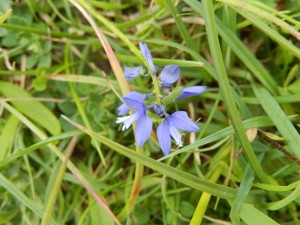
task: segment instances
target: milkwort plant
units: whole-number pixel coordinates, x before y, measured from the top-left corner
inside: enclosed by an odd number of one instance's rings
[[[153,117],[164,117],[164,119],[158,119],[161,121],[156,130],[157,138],[164,155],[169,155],[171,148],[171,137],[173,138],[178,146],[182,147],[183,144],[179,130],[190,132],[195,132],[199,131],[199,127],[190,119],[185,111],[178,111],[171,114],[168,114],[166,110],[166,106],[174,101],[198,95],[204,92],[206,88],[206,86],[177,87],[171,92],[172,86],[180,77],[181,71],[180,67],[175,64],[167,65],[158,73],[159,68],[154,65],[152,56],[147,45],[140,42],[139,45],[141,52],[147,63],[148,73],[144,74],[146,70],[141,66],[133,67],[124,67],[124,75],[127,80],[133,79],[139,76],[151,76],[153,85],[153,92],[144,94],[135,91],[127,93],[123,97],[124,103],[117,108],[119,117],[117,119],[116,123],[123,123],[122,130],[126,130],[136,121],[135,135],[135,139],[138,146],[141,148],[150,137],[153,127],[153,121],[158,121]],[[161,90],[166,90],[167,94],[161,94]],[[123,116],[124,115],[133,112],[127,116]],[[154,114],[150,112],[152,110]]]

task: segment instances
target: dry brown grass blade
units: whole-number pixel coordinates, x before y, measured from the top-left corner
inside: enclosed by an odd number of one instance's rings
[[[122,68],[111,47],[106,38],[93,19],[88,13],[77,1],[73,0],[69,0],[82,14],[90,24],[93,29],[94,30],[106,53],[113,71],[115,75],[120,87],[123,94],[123,95],[129,92],[129,86],[127,81],[124,76]]]

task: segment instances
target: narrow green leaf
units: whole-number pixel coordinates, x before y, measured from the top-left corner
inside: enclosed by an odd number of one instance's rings
[[[277,25],[282,29],[287,31],[291,34],[295,36],[300,41],[300,33],[289,24],[270,13],[264,10],[253,5],[247,3],[243,1],[231,0],[218,0],[230,6],[240,14],[246,18],[250,21],[269,37],[274,40],[285,48],[290,50],[296,57],[300,58],[300,50],[289,41],[287,40],[275,30],[271,28],[268,24],[264,22],[265,19]]]
[[[93,76],[79,75],[81,74],[75,75],[76,74],[72,74],[68,75],[50,75],[49,74],[48,79],[53,80],[68,82],[78,83],[91,84],[96,85],[100,87],[104,87],[108,89],[109,85],[105,79],[106,78],[104,78]],[[111,82],[112,84],[115,88],[119,88],[119,87],[116,82],[117,81],[112,80]]]
[[[49,31],[48,29],[44,28],[28,27],[20,25],[6,23],[4,24],[0,24],[0,27],[11,30],[21,31],[23,32],[34,33],[42,35],[49,35],[49,34],[53,37],[62,37],[72,39],[76,39],[76,40],[80,39],[84,39],[85,41],[86,37],[85,36],[81,36],[69,33],[67,33],[51,30]]]
[[[203,1],[204,11],[204,15],[205,21],[210,50],[218,78],[218,82],[228,111],[229,116],[232,122],[235,133],[239,140],[243,148],[247,158],[259,179],[267,182],[267,178],[260,164],[257,159],[252,147],[246,135],[242,125],[238,110],[237,110],[226,71],[219,43],[215,20],[214,18],[213,3],[209,0]]]
[[[182,60],[174,59],[165,59],[153,58],[155,65],[160,65],[162,66],[170,64],[176,64],[180,66],[181,67],[202,67],[204,64],[202,62],[198,61]],[[137,57],[128,55],[116,54],[118,58],[119,59],[125,62],[131,62],[138,63],[139,61],[139,59]]]
[[[127,157],[140,163],[169,177],[195,189],[207,192],[215,196],[222,198],[234,200],[233,199],[236,193],[236,190],[217,184],[210,182],[206,180],[202,179],[178,169],[159,162],[142,154],[138,153],[115,142],[82,126],[71,120],[65,117],[62,117],[81,130],[109,147],[113,150]]]
[[[285,186],[277,185],[268,184],[258,183],[254,183],[253,186],[260,188],[267,191],[278,192],[287,192],[291,190],[296,188],[298,185],[299,187],[300,181],[297,181],[295,182]]]
[[[199,200],[196,208],[194,212],[191,220],[189,224],[190,225],[196,225],[201,224],[202,220],[203,220],[204,216],[209,204],[211,196],[209,193],[203,192]],[[221,163],[219,165],[214,171],[209,181],[216,183],[219,178],[223,170],[224,165],[225,164]]]
[[[14,100],[10,103],[18,110],[33,121],[53,135],[58,135],[61,131],[61,127],[59,121],[51,111],[45,106],[42,103],[30,100],[30,98],[33,98],[28,92],[17,86],[8,82],[0,81],[0,92],[7,98],[15,98],[20,100]],[[21,99],[29,99],[26,101]]]
[[[0,16],[0,23],[1,25],[4,21],[5,23],[5,21],[9,16],[12,12],[12,10],[7,11],[5,14],[4,14]]]
[[[1,148],[0,153],[0,161],[6,156],[9,151],[9,149],[13,146],[14,140],[14,138],[16,134],[16,130],[19,124],[19,120],[15,117],[14,116],[10,116],[7,120],[3,128],[2,127],[2,131],[0,134],[0,144]]]
[[[46,200],[46,204],[42,222],[41,221],[41,225],[47,225],[53,215],[54,208],[58,193],[60,191],[63,178],[64,175],[66,171],[67,165],[66,165],[73,151],[77,141],[78,136],[74,136],[71,141],[66,151],[66,157],[64,161],[62,162],[58,161],[56,164],[55,168],[52,172],[51,177],[48,184],[46,193],[49,193],[49,195],[45,195],[46,197],[45,202]]]
[[[174,1],[170,0],[165,0],[166,4],[172,15],[176,23],[178,29],[180,33],[183,38],[183,39],[186,43],[188,47],[192,49],[193,47],[192,41],[188,32],[186,28],[184,23],[182,21],[175,5],[174,6]]]
[[[198,147],[214,142],[227,137],[233,135],[235,131],[234,132],[233,126],[230,126],[223,129],[203,138],[194,142],[193,144],[186,146],[174,152],[170,153],[170,154],[159,159],[159,161],[165,160],[174,156],[185,152],[192,151]],[[244,121],[242,122],[245,130],[246,129],[256,127],[272,126],[272,121],[267,117],[256,117]]]
[[[85,188],[93,197],[100,206],[104,208],[104,209],[117,224],[121,224],[120,223],[114,214],[107,205],[97,193],[94,188],[71,161],[68,161],[67,164],[68,169],[69,169]],[[8,104],[4,102],[1,102],[5,109],[6,109],[14,115],[32,131],[38,138],[42,139],[42,140],[47,138],[47,135],[46,135],[34,124],[23,115],[14,108]],[[63,161],[67,160],[66,159],[65,155],[54,145],[53,144],[49,144],[48,146],[55,154],[58,157]]]
[[[166,95],[166,97],[162,99],[162,103],[165,105],[167,105],[173,103],[176,99],[181,93],[183,88],[180,86],[178,86],[172,90],[173,91],[169,93],[167,97]]]
[[[275,30],[273,29],[260,19],[248,12],[240,10],[237,10],[237,12],[253,23],[253,25],[257,27],[268,36],[280,45],[285,49],[289,50],[289,52],[296,56],[299,60],[300,58],[300,52],[299,48],[298,48],[289,41],[286,39]]]
[[[255,177],[255,175],[252,169],[248,163],[247,165],[242,178],[241,184],[236,195],[234,200],[232,206],[230,213],[230,217],[234,225],[235,224],[236,225],[240,223],[240,214],[242,210],[242,207],[246,198],[249,193],[252,186],[253,181]]]
[[[264,110],[270,118],[281,134],[285,139],[289,146],[292,152],[300,159],[299,142],[300,144],[300,136],[299,134],[280,106],[271,94],[265,89],[264,88],[253,85],[253,90],[257,98],[259,99],[260,103]]]
[[[241,211],[241,217],[244,222],[249,225],[279,225],[278,223],[269,217],[265,214],[260,211],[251,204],[244,204]]]
[[[35,144],[29,147],[16,152],[17,153],[12,154],[5,158],[1,160],[0,161],[0,168],[29,153],[45,146],[48,144],[72,137],[81,133],[81,132],[77,130],[75,131],[69,132],[61,134],[62,135],[53,136]]]
[[[221,20],[216,17],[217,28],[218,32],[223,39],[230,47],[233,51],[239,58],[244,64],[253,74],[265,87],[273,93],[278,93],[278,87],[275,81],[271,75],[270,74],[250,51],[241,41],[225,24],[221,22]]]
[[[298,183],[298,185],[293,192],[283,199],[280,200],[276,202],[268,203],[267,206],[268,204],[268,209],[271,210],[277,210],[282,208],[286,206],[292,202],[297,198],[300,196],[300,186]]]
[[[42,218],[43,214],[43,207],[35,202],[31,200],[19,190],[18,190],[14,184],[10,182],[7,178],[0,173],[0,186],[1,186],[14,196],[15,198],[23,204],[29,209],[37,215]],[[50,223],[51,224],[57,224],[55,221],[51,220]]]
[[[240,11],[246,11],[261,18],[263,19],[261,20],[266,20],[274,24],[275,24],[284,30],[284,31],[289,33],[299,40],[300,40],[300,33],[292,26],[288,23],[278,17],[279,16],[273,15],[278,12],[276,12],[276,11],[272,13],[269,12],[265,9],[271,10],[271,8],[261,3],[261,4],[258,3],[256,7],[255,5],[257,4],[251,2],[251,1],[248,3],[244,1],[228,0],[218,0],[225,4],[235,8]],[[286,16],[286,20],[288,17],[290,16]]]
[[[89,197],[89,201],[92,203],[90,203],[89,212],[91,219],[91,224],[99,224],[99,218],[101,218],[101,224],[109,225],[113,225],[115,224],[111,217],[109,217],[103,208],[96,204],[94,203],[96,203],[94,199],[91,198],[93,197]]]
[[[278,88],[276,83],[272,77],[269,73],[255,57],[250,51],[234,33],[217,17],[215,17],[216,27],[218,32],[222,38],[244,64],[262,84],[264,84],[273,94],[278,92]],[[204,14],[201,3],[195,0],[184,0],[187,4],[191,6],[195,11],[201,15]]]

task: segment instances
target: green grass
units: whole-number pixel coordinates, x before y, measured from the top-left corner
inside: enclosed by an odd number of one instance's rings
[[[204,0],[200,2],[195,0],[174,1],[170,0],[144,1],[47,0],[43,1],[22,0],[18,1],[0,1],[0,220],[0,224],[58,224],[106,225],[115,224],[162,224],[166,225],[203,224],[269,224],[295,225],[300,223],[299,207],[300,203],[299,163],[300,155],[300,120],[299,115],[300,89],[299,50],[300,31],[300,5],[299,1]],[[121,132],[121,126],[116,124],[117,108],[122,102],[122,95],[134,90],[148,94],[152,89],[150,77],[140,77],[128,82],[123,75],[123,66],[148,66],[138,47],[138,41],[148,44],[156,65],[162,67],[169,64],[179,64],[182,72],[176,88],[162,103],[168,104],[168,113],[184,109],[200,128],[199,133],[183,134],[184,146],[178,149],[173,142],[171,153],[165,157],[161,151],[155,133],[159,119],[156,115],[152,136],[141,149],[136,146],[132,128]],[[201,95],[174,102],[182,87],[205,84],[209,88]]]

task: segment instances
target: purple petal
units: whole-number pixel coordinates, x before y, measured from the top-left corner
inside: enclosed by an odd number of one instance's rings
[[[192,87],[188,87],[183,89],[181,94],[177,99],[187,98],[190,97],[198,95],[202,93],[206,90],[207,86],[190,86]]]
[[[145,110],[144,101],[145,101],[143,95],[137,92],[129,92],[123,96],[123,99],[126,105],[133,109],[137,111],[141,111]]]
[[[150,68],[151,74],[152,72],[155,76],[156,71],[153,61],[152,56],[147,45],[141,42],[139,42],[139,45],[141,52],[146,60]]]
[[[130,110],[126,104],[122,104],[116,109],[119,111],[118,116],[122,115],[127,114]]]
[[[179,79],[181,72],[181,70],[179,66],[174,64],[170,65],[165,66],[161,72],[160,76],[160,80],[162,81],[164,85],[163,86],[167,88],[168,88]]]
[[[168,123],[166,119],[161,123],[160,124],[157,129],[157,135],[160,146],[164,154],[164,155],[168,155],[170,153],[171,147],[171,140]]]
[[[171,117],[166,118],[168,119],[169,126],[170,135],[172,136],[176,143],[179,147],[182,147],[183,143],[181,139],[181,135],[176,127],[173,123],[173,120],[168,118],[170,118]]]
[[[124,75],[127,80],[130,80],[135,78],[138,77],[138,76],[143,74],[143,70],[142,66],[134,67],[126,67],[125,65],[124,70]]]
[[[144,144],[150,137],[152,130],[152,121],[150,117],[146,114],[144,114],[138,121],[136,125],[135,134],[135,138],[137,143],[139,147],[142,147]]]
[[[168,121],[172,120],[171,121],[171,124],[177,128],[178,129],[189,132],[195,132],[199,131],[199,127],[190,119],[185,111],[177,111],[168,117]]]

